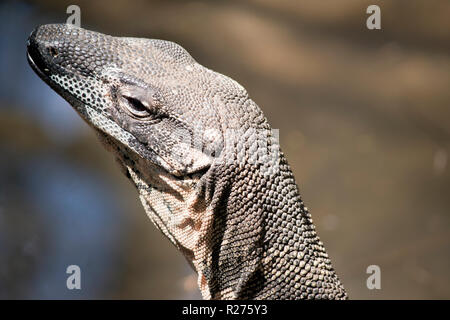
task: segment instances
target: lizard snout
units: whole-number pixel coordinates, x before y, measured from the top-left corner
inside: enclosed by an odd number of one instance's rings
[[[42,51],[41,47],[36,37],[38,31],[37,27],[30,35],[27,41],[27,58],[29,63],[34,70],[40,75],[42,75],[48,72],[47,64],[45,62],[43,58]]]

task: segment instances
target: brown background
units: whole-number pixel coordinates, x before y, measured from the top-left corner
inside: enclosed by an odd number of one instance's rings
[[[82,27],[118,36],[134,36],[172,40],[184,46],[199,63],[231,77],[241,83],[264,112],[272,126],[280,130],[281,144],[299,184],[300,189],[334,265],[351,298],[358,299],[450,299],[450,175],[449,164],[450,142],[450,1],[362,1],[358,0],[330,1],[255,0],[233,1],[71,1],[29,1],[19,8],[28,17],[28,33],[39,23],[65,22],[67,5],[80,5]],[[4,199],[0,198],[0,228],[5,242],[0,252],[0,297],[60,297],[58,289],[43,296],[33,289],[41,281],[42,265],[52,251],[53,243],[60,240],[47,234],[50,223],[40,221],[34,213],[33,198],[26,198],[15,176],[34,169],[27,162],[21,168],[17,161],[56,152],[61,162],[73,164],[96,174],[95,179],[114,186],[115,193],[90,201],[121,201],[118,212],[121,232],[113,242],[103,240],[98,252],[109,251],[114,244],[114,262],[107,266],[104,283],[91,292],[87,283],[81,294],[70,292],[62,297],[171,299],[176,298],[200,298],[193,274],[184,259],[149,221],[139,203],[133,186],[120,174],[111,155],[104,151],[91,130],[78,119],[62,99],[59,103],[79,125],[73,138],[55,140],[52,135],[63,135],[65,128],[58,127],[52,130],[19,107],[13,96],[5,93],[0,98],[0,148],[3,152],[2,171]],[[371,4],[378,4],[381,8],[382,30],[367,30],[365,9]],[[373,264],[381,266],[382,290],[368,290],[366,268]],[[21,86],[20,75],[9,74],[5,81]],[[26,64],[24,47],[17,52],[17,63]],[[95,264],[94,253],[90,252],[85,258]],[[65,209],[49,208],[63,216]],[[3,13],[17,5],[2,6]],[[81,268],[88,272],[91,264],[87,263]],[[63,282],[66,277],[63,270],[60,276]],[[25,44],[26,34],[19,41]]]

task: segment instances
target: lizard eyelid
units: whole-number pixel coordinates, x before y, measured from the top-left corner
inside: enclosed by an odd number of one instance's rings
[[[142,118],[149,116],[151,113],[148,107],[138,99],[133,97],[123,95],[127,102],[126,105],[127,108],[130,113],[137,117]]]

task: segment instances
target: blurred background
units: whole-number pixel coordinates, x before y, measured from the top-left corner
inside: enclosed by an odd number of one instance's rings
[[[0,7],[0,298],[121,299],[201,299],[195,276],[183,257],[150,222],[139,202],[135,189],[119,171],[112,156],[100,145],[95,135],[64,100],[39,79],[27,64],[25,50],[27,36],[38,24],[67,22],[66,8],[73,3],[81,7],[81,26],[112,35],[167,39],[179,43],[201,64],[231,77],[241,83],[264,112],[272,126],[280,130],[281,144],[297,179],[303,196],[339,276],[352,299],[450,299],[450,291],[450,2],[445,0],[365,1],[361,0],[321,1],[279,0],[205,1],[1,1]],[[82,290],[68,290],[66,268],[73,264],[80,265]],[[372,3],[381,7],[381,30],[368,30],[366,9]],[[368,290],[366,268],[374,264],[381,267],[381,290]]]

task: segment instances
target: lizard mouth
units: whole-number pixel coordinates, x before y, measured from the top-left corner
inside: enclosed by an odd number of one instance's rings
[[[46,76],[43,70],[47,70],[46,69],[41,62],[36,62],[41,60],[42,59],[38,59],[38,55],[34,52],[32,51],[37,51],[35,48],[29,47],[27,49],[27,60],[29,64],[36,73],[40,76]]]
[[[42,54],[39,50],[38,44],[35,38],[36,36],[36,29],[30,35],[27,41],[27,60],[29,64],[39,77],[47,83],[50,84],[51,82],[49,77],[50,73],[50,69],[48,68],[46,63]]]

